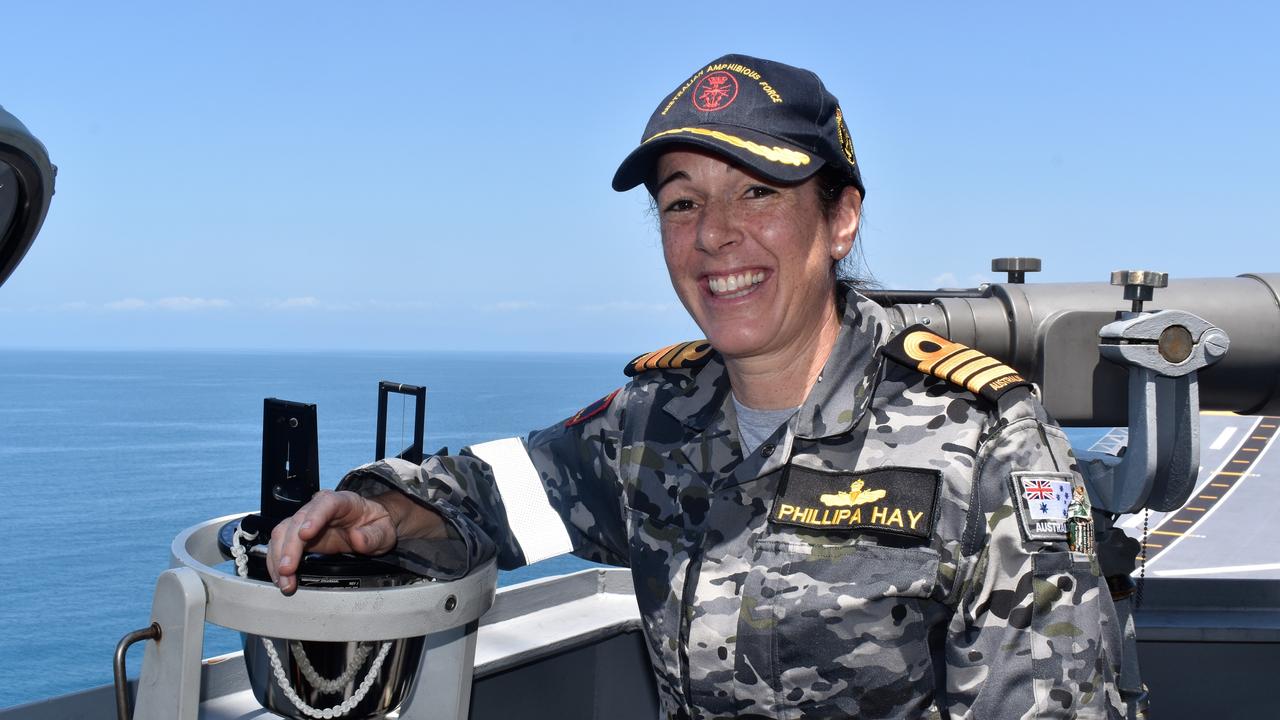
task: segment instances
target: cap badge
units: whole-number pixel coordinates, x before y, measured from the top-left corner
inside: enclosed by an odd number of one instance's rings
[[[721,110],[729,106],[736,99],[738,92],[738,82],[729,72],[719,71],[704,75],[698,82],[692,95],[692,102],[699,111],[710,112]]]
[[[835,113],[835,117],[837,125],[838,136],[841,148],[848,162],[852,165],[856,165],[854,150],[852,140],[849,132],[844,120],[842,110],[837,106]]]

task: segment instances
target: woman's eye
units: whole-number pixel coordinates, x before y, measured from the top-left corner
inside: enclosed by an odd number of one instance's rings
[[[755,185],[748,188],[746,195],[751,198],[761,198],[777,194],[777,191],[773,188],[761,185]]]
[[[679,199],[670,203],[664,208],[664,212],[683,212],[691,209],[695,206],[692,201],[687,199]]]

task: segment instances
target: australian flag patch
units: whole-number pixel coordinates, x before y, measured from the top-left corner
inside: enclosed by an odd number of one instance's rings
[[[1068,473],[1037,471],[1012,472],[1011,489],[1015,508],[1027,540],[1043,540],[1056,541],[1065,540],[1067,536],[1068,507],[1072,499],[1072,475]]]

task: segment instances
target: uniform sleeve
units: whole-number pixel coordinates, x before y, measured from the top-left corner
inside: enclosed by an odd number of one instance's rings
[[[598,562],[625,566],[627,559],[622,493],[617,463],[627,390],[623,389],[586,408],[573,418],[530,434],[526,439],[509,438],[463,448],[457,455],[430,456],[420,466],[400,460],[380,461],[352,470],[338,486],[371,497],[394,489],[441,513],[451,526],[452,539],[447,550],[439,547],[441,541],[401,539],[394,553],[407,568],[434,577],[459,577],[496,554],[500,569],[510,569],[567,552]]]
[[[999,423],[979,450],[978,476],[959,568],[957,605],[946,636],[946,702],[953,718],[1103,718],[1124,717],[1116,687],[1118,638],[1110,596],[1092,551],[1072,552],[1067,543],[1065,510],[1053,517],[1069,498],[1062,495],[1083,484],[1062,431],[1045,422],[1039,406],[1029,397],[1022,402],[1035,404],[1032,416]]]

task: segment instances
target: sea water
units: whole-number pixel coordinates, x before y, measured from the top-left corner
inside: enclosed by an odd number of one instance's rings
[[[333,487],[346,470],[374,459],[378,380],[427,386],[425,444],[428,451],[525,434],[570,416],[625,381],[620,369],[630,356],[562,354],[370,353],[84,352],[0,351],[0,544],[0,708],[110,682],[113,648],[124,633],[147,625],[155,577],[168,566],[170,541],[184,528],[217,516],[256,510],[259,506],[263,399],[271,397],[317,404],[321,486]],[[413,406],[393,393],[388,408],[388,447],[398,449],[412,442]],[[569,556],[502,575],[503,584],[590,566]],[[215,627],[206,634],[205,656],[239,650],[239,635]],[[141,646],[128,654],[132,674],[141,668]]]
[[[111,656],[121,635],[147,625],[155,577],[168,566],[169,544],[179,531],[213,517],[258,509],[263,398],[272,397],[317,404],[321,486],[333,487],[346,470],[374,459],[377,381],[384,380],[427,386],[426,451],[523,434],[562,420],[620,385],[626,356],[595,354],[402,353],[76,352],[0,351],[0,614],[0,708],[111,682]],[[412,437],[413,407],[392,394],[388,411],[388,447],[405,448]],[[591,564],[566,556],[501,575],[500,585],[580,569]],[[239,649],[238,634],[210,626],[206,633],[205,657]],[[139,672],[141,648],[129,653],[130,672]],[[1088,435],[1074,438],[1079,445],[1093,442]]]

